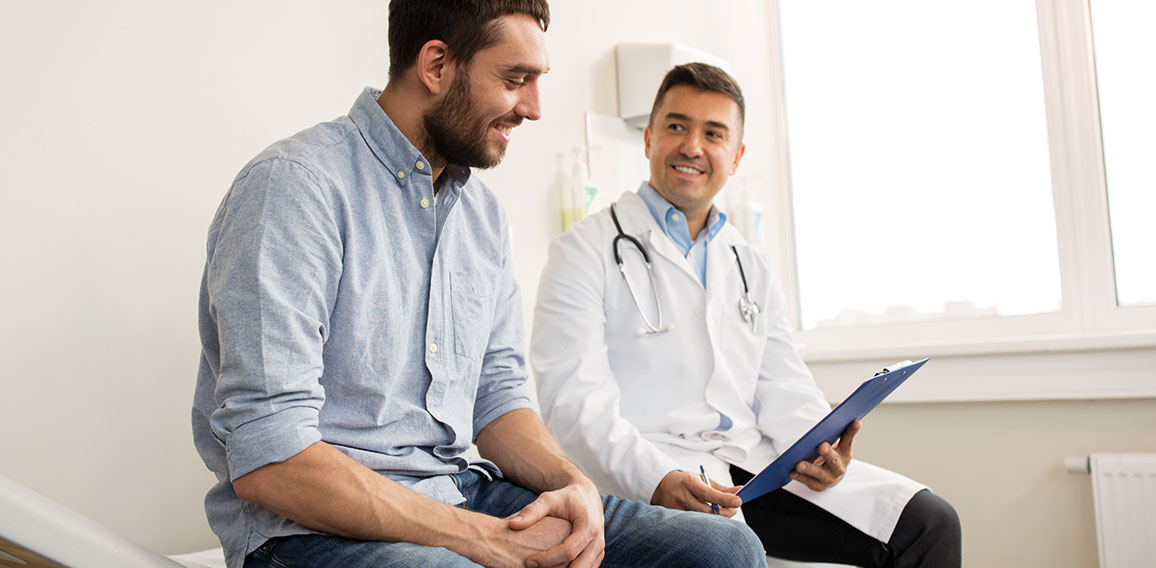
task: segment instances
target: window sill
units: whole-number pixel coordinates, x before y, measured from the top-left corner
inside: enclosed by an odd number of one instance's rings
[[[1069,334],[946,342],[927,342],[860,346],[852,348],[808,348],[804,345],[800,345],[800,353],[808,363],[819,363],[849,361],[868,361],[945,356],[953,357],[993,355],[1038,354],[1063,352],[1110,351],[1156,348],[1156,330],[1138,330],[1106,333]]]
[[[1001,341],[992,340],[969,342],[886,345],[848,349],[801,350],[803,357],[830,401],[839,402],[881,366],[903,359],[932,358],[928,365],[887,399],[887,403],[968,402],[1117,399],[1126,398],[1156,398],[1156,332],[1145,331],[1104,334],[1042,336]]]

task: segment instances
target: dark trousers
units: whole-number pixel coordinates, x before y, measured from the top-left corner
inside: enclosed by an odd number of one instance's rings
[[[889,541],[884,543],[872,538],[821,508],[783,489],[779,489],[741,506],[747,523],[760,538],[769,556],[788,560],[845,564],[870,568],[949,568],[961,567],[961,529],[959,519],[954,509],[948,502],[927,490],[916,493],[905,507]],[[754,475],[732,465],[731,472],[734,485],[745,484]]]

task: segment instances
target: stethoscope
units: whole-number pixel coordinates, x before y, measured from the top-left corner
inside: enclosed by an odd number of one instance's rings
[[[611,242],[616,263],[623,277],[635,307],[646,328],[638,330],[644,334],[656,334],[671,331],[674,325],[663,326],[662,310],[657,291],[657,287],[652,268],[649,255],[640,241],[624,232],[617,217],[615,205],[611,203],[610,214],[618,233]],[[619,248],[620,240],[625,240],[634,246],[641,253],[649,279],[657,317],[657,323],[652,323],[643,310],[634,289],[625,273],[624,263]],[[745,273],[737,247],[732,245],[731,249],[735,256],[743,286],[743,294],[740,298],[739,307],[743,320],[751,324],[752,333],[756,333],[756,317],[762,311],[751,295]]]

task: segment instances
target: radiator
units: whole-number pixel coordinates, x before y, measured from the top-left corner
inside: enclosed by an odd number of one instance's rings
[[[1100,563],[1100,568],[1156,568],[1156,454],[1091,454],[1088,458],[1092,480]]]

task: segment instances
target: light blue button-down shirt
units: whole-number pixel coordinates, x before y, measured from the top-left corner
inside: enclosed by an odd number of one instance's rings
[[[362,464],[418,492],[453,505],[465,501],[450,477],[473,464],[497,473],[494,465],[465,455],[477,433],[502,414],[531,405],[526,393],[521,302],[511,266],[508,223],[494,195],[464,167],[447,166],[436,200],[429,164],[375,103],[380,91],[366,88],[347,116],[312,127],[269,147],[242,169],[211,222],[200,302],[201,361],[193,411],[194,438],[200,455],[220,481],[205,498],[209,521],[225,548],[229,566],[240,567],[244,556],[270,537],[314,532],[234,495],[231,481],[266,464],[287,460],[318,440],[325,441]]]
[[[689,234],[689,229],[684,215],[652,187],[644,181],[637,192],[646,204],[652,215],[663,231],[677,247],[690,264],[705,287],[706,281],[706,260],[709,240],[714,238],[725,224],[726,215],[713,206],[709,212],[707,222],[697,236],[692,240]]]

